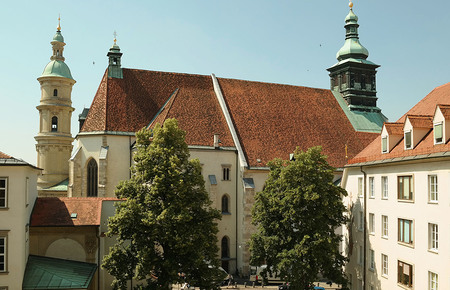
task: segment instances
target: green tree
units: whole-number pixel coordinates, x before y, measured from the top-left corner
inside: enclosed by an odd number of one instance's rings
[[[211,208],[211,201],[204,185],[204,180],[201,174],[201,166],[198,159],[189,160],[188,146],[185,142],[185,132],[179,129],[176,119],[168,119],[162,127],[158,125],[151,131],[143,129],[136,134],[136,152],[134,158],[134,163],[131,180],[123,181],[116,187],[116,196],[125,200],[116,204],[116,214],[109,219],[109,229],[108,236],[116,237],[117,241],[103,261],[102,265],[115,279],[112,286],[116,289],[126,289],[127,280],[134,278],[139,281],[140,285],[135,285],[135,289],[169,289],[171,283],[187,282],[205,289],[213,288],[214,281],[220,280],[217,239],[216,235],[218,231],[217,221],[221,216],[218,210]]]
[[[343,285],[347,284],[343,271],[343,267],[346,260],[339,252],[340,235],[336,234],[335,229],[348,221],[344,214],[345,208],[342,202],[342,196],[346,196],[346,190],[333,184],[333,175],[334,169],[327,163],[326,158],[321,152],[321,147],[312,147],[305,153],[296,148],[293,161],[285,161],[277,158],[269,163],[270,173],[262,192],[258,192],[255,197],[255,203],[252,211],[253,223],[257,226],[257,230],[250,240],[251,264],[255,265],[268,264],[267,271],[276,274],[290,282],[292,289],[305,289],[321,275]]]

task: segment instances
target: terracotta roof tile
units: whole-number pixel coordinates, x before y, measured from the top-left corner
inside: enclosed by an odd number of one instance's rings
[[[11,159],[14,158],[10,156],[0,151],[0,159]]]
[[[31,218],[31,226],[95,226],[100,225],[102,202],[104,200],[119,200],[115,198],[86,198],[68,197],[64,198],[48,197],[39,197],[36,201]],[[77,218],[71,218],[72,212],[77,214]]]
[[[446,120],[450,120],[450,105],[438,104],[440,105],[438,105],[441,111],[444,116],[444,117]]]
[[[446,152],[450,151],[450,143],[434,145],[434,136],[431,129],[430,131],[417,145],[414,149],[404,150],[404,142],[403,138],[389,153],[381,154],[381,136],[377,137],[372,143],[359,153],[356,157],[349,161],[350,164],[380,160],[402,157],[424,155],[434,153]],[[446,107],[450,105],[450,83],[447,84],[437,87],[399,119],[398,123],[403,123],[407,115],[426,115],[430,116],[434,114],[437,103]]]
[[[408,113],[407,117],[414,128],[430,128],[430,130],[433,126],[433,118],[432,116],[418,115],[409,115]]]
[[[389,135],[403,135],[404,132],[403,131],[404,123],[389,123],[387,122],[384,124]]]
[[[276,157],[287,159],[297,146],[304,151],[313,146],[322,145],[324,154],[328,155],[328,162],[335,167],[341,167],[346,163],[345,152],[345,145],[348,144],[348,156],[353,157],[376,137],[376,134],[356,132],[330,90],[305,87],[219,78],[219,82],[226,102],[250,166],[266,166],[267,162]],[[262,162],[257,162],[258,158]]]

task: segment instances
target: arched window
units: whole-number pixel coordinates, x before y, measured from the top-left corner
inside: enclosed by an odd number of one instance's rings
[[[221,258],[228,258],[230,257],[229,244],[229,240],[227,236],[224,236],[221,241]]]
[[[87,167],[87,196],[90,197],[96,197],[98,194],[98,168],[97,163],[95,159],[91,159],[88,164]]]
[[[54,89],[53,94],[53,96],[58,96],[58,90],[56,89]]]
[[[227,195],[223,195],[222,198],[222,213],[229,213],[229,200]]]
[[[51,131],[53,132],[57,132],[58,128],[58,118],[55,116],[53,116],[52,119]]]

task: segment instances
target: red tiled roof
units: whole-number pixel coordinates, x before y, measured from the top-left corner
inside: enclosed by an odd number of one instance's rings
[[[0,159],[11,159],[14,158],[10,156],[0,151]]]
[[[39,197],[36,201],[31,218],[31,226],[95,226],[100,225],[102,204],[102,200],[119,200],[115,198],[99,198],[65,197],[61,198],[53,197]],[[77,213],[77,218],[71,218],[71,213]]]
[[[341,167],[346,163],[345,152],[345,145],[348,144],[348,157],[353,157],[378,135],[371,133],[356,132],[330,90],[288,85],[219,78],[219,83],[247,159],[250,166],[266,166],[266,163],[276,157],[287,159],[297,146],[303,151],[313,146],[322,146],[324,154],[328,156],[328,162],[335,167]],[[256,162],[260,159],[261,163]]]
[[[389,123],[387,122],[384,124],[389,135],[403,135],[403,131],[404,123]]]
[[[446,120],[450,120],[450,105],[438,104],[440,105],[438,105],[443,115]]]
[[[276,157],[287,159],[297,146],[303,150],[321,144],[331,166],[342,167],[346,162],[345,149],[347,144],[349,158],[353,157],[377,136],[376,134],[356,132],[330,90],[285,85],[219,78],[218,81],[249,166],[256,167],[267,167],[267,162]],[[108,78],[106,72],[103,78],[88,114],[81,132],[102,131],[111,131],[134,132],[152,123],[151,127],[157,122],[161,123],[168,118],[176,118],[181,129],[186,130],[186,142],[190,145],[213,146],[213,135],[218,133],[223,147],[235,146],[214,90],[212,78],[207,76],[128,69],[123,69],[123,79]]]
[[[431,129],[430,132],[417,144],[415,148],[408,150],[404,150],[404,141],[403,139],[388,153],[381,154],[381,136],[377,137],[373,142],[358,154],[353,159],[349,160],[349,164],[353,164],[358,163],[402,157],[422,155],[450,151],[450,143],[434,145],[434,136]],[[450,83],[437,87],[411,109],[397,121],[403,123],[407,115],[433,115],[437,104],[441,104],[445,107],[450,106]]]
[[[409,115],[408,113],[407,117],[409,120],[413,128],[430,128],[430,130],[433,126],[433,118],[430,114],[430,116],[422,115]]]

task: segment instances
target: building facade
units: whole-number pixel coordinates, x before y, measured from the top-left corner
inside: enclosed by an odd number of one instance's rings
[[[34,203],[37,197],[37,178],[40,173],[40,169],[23,161],[0,152],[0,289],[22,289],[22,282],[27,262],[29,251],[29,222]]]
[[[345,201],[351,215],[351,222],[348,227],[345,249],[350,259],[347,270],[354,289],[450,289],[450,245],[446,242],[450,237],[450,230],[448,226],[448,207],[450,200],[450,82],[435,89],[395,123],[385,123],[379,137],[348,163],[344,172],[343,185],[349,194]]]

